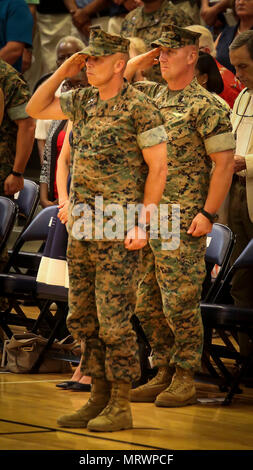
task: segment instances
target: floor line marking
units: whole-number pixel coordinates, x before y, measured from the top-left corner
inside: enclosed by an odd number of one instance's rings
[[[67,434],[82,436],[82,437],[95,438],[93,439],[108,441],[118,443],[139,446],[137,447],[142,447],[154,450],[168,450],[172,451],[173,450],[161,447],[152,446],[140,443],[135,442],[109,438],[107,437],[99,436],[96,434],[87,434],[68,430],[61,428],[49,428],[45,426],[34,425],[32,424],[2,419],[0,419],[0,423],[1,421],[3,422],[15,424],[27,426],[43,429],[51,431],[59,432]],[[147,429],[145,428],[133,428],[136,429]]]

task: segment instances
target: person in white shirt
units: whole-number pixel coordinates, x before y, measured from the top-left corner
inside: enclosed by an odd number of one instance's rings
[[[233,128],[236,137],[235,166],[232,187],[231,185],[228,219],[228,224],[236,236],[236,242],[231,261],[232,262],[237,258],[253,236],[253,31],[249,30],[241,34],[235,38],[230,47],[230,60],[236,70],[237,78],[244,84],[246,88],[242,90],[235,102],[231,116]],[[246,269],[240,270],[233,276],[231,293],[234,300],[235,305],[243,307],[253,307],[253,269]],[[245,348],[252,347],[241,341],[241,349],[246,353]]]

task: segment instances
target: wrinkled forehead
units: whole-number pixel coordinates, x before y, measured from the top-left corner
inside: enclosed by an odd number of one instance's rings
[[[251,57],[246,45],[236,49],[231,49],[229,52],[230,60],[232,64],[233,65],[237,65],[245,63],[250,64],[251,62],[253,66],[253,60]]]

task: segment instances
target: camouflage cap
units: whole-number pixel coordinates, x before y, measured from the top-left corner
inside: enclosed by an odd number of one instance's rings
[[[190,45],[194,45],[198,44],[198,40],[201,34],[193,31],[188,30],[188,29],[169,24],[168,26],[164,24],[162,27],[162,34],[160,38],[150,44],[154,47],[180,48]]]
[[[111,55],[119,52],[124,53],[128,53],[129,45],[130,41],[120,36],[113,35],[109,34],[104,31],[98,26],[94,26],[90,28],[90,32],[89,45],[84,49],[79,52],[79,54],[84,54],[90,56],[102,56]]]

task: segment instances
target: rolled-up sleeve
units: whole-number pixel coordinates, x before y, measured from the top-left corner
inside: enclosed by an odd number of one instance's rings
[[[137,135],[137,141],[140,148],[142,149],[154,146],[167,141],[167,134],[164,126],[162,125],[161,125],[154,128],[148,130]]]
[[[30,117],[26,112],[26,107],[27,103],[24,103],[14,107],[10,107],[7,111],[7,113],[10,119],[13,121],[21,119],[26,119]]]
[[[68,91],[70,92],[62,93],[60,97],[60,102],[61,108],[63,112],[70,120],[74,121],[74,114],[73,97],[73,93],[72,91]]]
[[[235,140],[234,136],[231,132],[227,132],[210,137],[204,140],[204,142],[207,154],[209,155],[213,153],[220,152],[233,149],[235,148]]]

